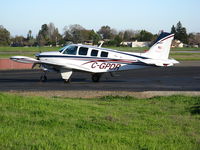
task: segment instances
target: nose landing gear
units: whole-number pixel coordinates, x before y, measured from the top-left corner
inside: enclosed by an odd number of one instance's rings
[[[46,72],[43,72],[45,73],[40,76],[40,81],[42,82],[46,82],[47,80]]]
[[[92,74],[92,81],[95,82],[99,82],[100,79],[102,75],[101,73],[94,73],[96,74]]]

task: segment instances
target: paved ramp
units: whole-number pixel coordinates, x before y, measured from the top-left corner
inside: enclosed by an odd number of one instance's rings
[[[95,90],[98,91],[200,91],[200,66],[178,66],[176,67],[161,67],[163,68],[158,67],[142,69],[119,72],[119,76],[115,77],[111,77],[110,74],[104,74],[104,75],[99,83],[93,83],[91,80],[91,75],[86,73],[82,73],[76,72],[72,75],[72,83],[68,84],[64,83],[59,74],[55,73],[47,73],[48,81],[44,83],[40,82],[39,79],[42,72],[41,70],[20,70],[4,71],[0,71],[0,91],[9,91],[13,90],[22,91],[43,91],[52,90],[60,91],[58,90],[67,91]]]

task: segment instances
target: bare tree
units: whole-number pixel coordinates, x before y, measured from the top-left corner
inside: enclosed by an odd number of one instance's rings
[[[115,39],[113,38],[117,35],[117,31],[114,29],[112,29],[108,26],[102,26],[98,32],[98,34],[100,34],[101,35],[103,39]]]
[[[58,28],[57,29],[53,23],[49,23],[48,26],[48,37],[50,40],[50,44],[55,46],[56,44],[57,46],[62,37],[59,33]]]
[[[70,41],[70,40],[75,43],[84,42],[84,41],[89,39],[89,37],[91,30],[86,30],[85,28],[78,24],[73,24],[75,25],[65,26],[64,29],[64,39]]]
[[[190,33],[188,37],[188,41],[189,45],[196,45],[200,46],[200,33]]]
[[[24,44],[26,46],[33,46],[35,42],[35,40],[33,36],[32,37],[32,32],[30,29],[27,34],[27,38],[23,38],[25,39]]]
[[[126,30],[124,31],[124,35],[123,39],[126,41],[132,40],[135,36],[135,32],[132,30]]]

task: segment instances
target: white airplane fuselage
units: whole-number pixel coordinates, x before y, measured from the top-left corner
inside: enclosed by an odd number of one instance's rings
[[[45,71],[55,71],[61,73],[61,77],[66,81],[68,81],[72,75],[73,71],[81,71],[88,72],[92,74],[92,79],[94,82],[98,82],[102,74],[106,72],[112,72],[125,70],[136,69],[147,67],[160,66],[158,67],[167,66],[172,66],[178,62],[173,59],[169,59],[170,46],[174,36],[174,34],[163,32],[159,36],[152,46],[147,52],[141,53],[135,53],[119,51],[111,49],[92,46],[76,44],[69,45],[64,47],[59,51],[53,52],[43,52],[36,55],[37,59],[32,58],[24,56],[14,56],[10,58],[15,61],[25,63],[33,63],[33,68],[37,64],[39,64],[41,68]],[[40,77],[46,80],[46,75]]]
[[[118,71],[125,70],[143,68],[151,65],[146,65],[146,64],[139,61],[141,59],[145,59],[145,57],[142,57],[140,53],[134,53],[124,52],[103,48],[99,48],[86,45],[70,45],[73,46],[77,46],[77,49],[76,54],[71,55],[69,54],[64,54],[61,52],[55,51],[57,52],[44,52],[37,55],[38,59],[42,61],[47,62],[54,64],[59,63],[57,64],[62,64],[63,68],[75,70],[79,70],[94,73],[100,73]],[[79,49],[80,49],[83,48],[88,49],[86,55],[79,55]],[[93,50],[99,51],[98,52],[97,56],[91,56],[92,49]],[[107,57],[101,57],[102,52],[103,53],[108,53]]]

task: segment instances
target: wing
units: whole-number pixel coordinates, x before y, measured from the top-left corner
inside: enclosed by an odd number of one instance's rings
[[[38,60],[30,57],[22,56],[12,56],[10,59],[17,62],[24,63],[30,63],[34,65],[36,64],[40,64],[49,65],[63,67],[63,65],[61,64],[50,62]]]
[[[9,58],[11,59],[11,60],[22,63],[36,63],[40,61],[33,58],[24,56],[13,56]]]
[[[55,63],[56,62],[44,61],[38,60],[30,57],[22,56],[12,56],[10,59],[17,62],[24,63],[32,63],[33,65],[32,69],[35,65],[39,64],[48,66],[59,69],[63,68],[71,70],[76,70],[88,72],[90,72],[92,71],[87,68],[79,65],[73,64],[75,63],[71,63],[59,62],[59,61]]]

